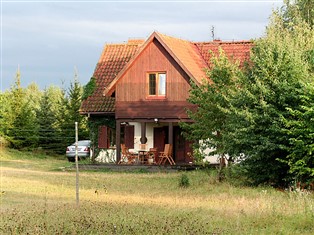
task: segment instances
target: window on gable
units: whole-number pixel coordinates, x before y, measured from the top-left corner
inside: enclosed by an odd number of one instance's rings
[[[166,94],[166,73],[161,73],[155,72],[157,73],[149,73],[148,76],[148,92],[149,96],[165,96]]]

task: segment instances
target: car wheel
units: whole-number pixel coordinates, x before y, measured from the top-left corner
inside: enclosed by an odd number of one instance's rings
[[[71,162],[75,162],[75,158],[68,157],[68,161]]]

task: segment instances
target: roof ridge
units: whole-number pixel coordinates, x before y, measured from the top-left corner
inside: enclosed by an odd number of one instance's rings
[[[104,46],[104,47],[109,46],[138,46],[142,44],[143,43],[137,43],[139,44],[133,43],[129,43],[125,42],[127,43],[106,43]]]
[[[247,40],[231,41],[227,41],[218,40],[214,41],[210,41],[196,42],[192,42],[195,44],[211,44],[215,45],[220,44],[239,44],[252,43],[252,40]]]
[[[159,32],[155,32],[157,35],[166,37],[176,40],[178,40],[186,42],[193,43],[193,42],[189,40],[176,37],[165,34],[163,34]]]

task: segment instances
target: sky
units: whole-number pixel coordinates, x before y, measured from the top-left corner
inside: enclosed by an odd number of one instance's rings
[[[20,70],[22,87],[26,87],[32,83],[36,83],[41,90],[53,85],[67,89],[77,73],[80,84],[84,85],[88,82],[92,75],[105,44],[127,42],[127,40],[139,38],[146,39],[155,31],[171,36],[196,42],[213,40],[212,30],[214,26],[214,38],[227,41],[256,39],[263,36],[272,11],[282,6],[284,0],[244,0],[240,1],[230,0],[162,1],[155,0],[145,1],[118,1],[99,1],[41,0],[0,0],[1,12],[1,44],[1,76],[0,91],[8,90],[14,84],[18,66]]]

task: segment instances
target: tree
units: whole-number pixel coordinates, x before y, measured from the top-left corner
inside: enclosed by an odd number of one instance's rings
[[[96,78],[92,77],[91,77],[90,81],[85,85],[83,89],[82,100],[85,100],[94,93],[95,90],[97,85],[96,84]]]
[[[245,156],[241,164],[250,182],[256,185],[264,183],[280,186],[285,186],[296,178],[296,174],[302,174],[313,178],[313,164],[312,149],[310,143],[312,139],[308,137],[304,137],[304,133],[308,133],[311,137],[313,132],[312,124],[308,123],[312,118],[313,92],[311,90],[313,86],[313,56],[314,36],[310,25],[295,13],[295,18],[288,22],[286,15],[292,15],[291,8],[287,8],[290,12],[278,11],[273,14],[265,37],[255,41],[249,64],[244,68],[242,73],[231,70],[235,76],[230,75],[230,63],[215,63],[215,61],[225,61],[223,55],[214,60],[214,66],[209,74],[214,84],[208,83],[199,87],[194,86],[191,92],[192,103],[198,104],[197,112],[189,111],[189,116],[200,123],[191,125],[189,132],[197,138],[209,138],[209,147],[216,147],[218,152],[235,156]],[[220,132],[221,136],[211,134]]]
[[[314,128],[313,124],[314,112],[313,114],[314,94],[313,87],[314,71],[314,34],[313,30],[314,10],[313,1],[303,0],[305,1],[296,1],[296,5],[290,5],[287,9],[286,14],[293,16],[289,27],[285,27],[289,32],[294,42],[294,50],[298,52],[298,57],[301,62],[297,65],[300,69],[298,72],[298,76],[303,78],[303,83],[302,94],[298,108],[289,107],[288,110],[291,116],[290,118],[285,118],[283,119],[286,129],[286,135],[289,135],[290,145],[288,159],[284,162],[289,165],[289,172],[293,175],[293,179],[298,182],[309,184],[314,182],[314,159],[313,152],[314,148],[313,143]]]
[[[314,21],[314,2],[311,0],[285,0],[285,3],[282,10],[283,10],[282,18],[284,23],[285,27],[290,27],[289,25],[294,22],[295,19],[301,19],[304,21],[313,29]]]
[[[214,150],[209,154],[218,154],[222,157],[228,155],[226,149],[227,145],[226,140],[226,132],[228,132],[228,124],[233,117],[233,113],[231,111],[231,103],[230,101],[237,91],[237,84],[239,77],[243,76],[237,61],[230,62],[221,48],[218,57],[214,56],[212,58],[212,69],[207,71],[208,80],[204,80],[200,87],[193,83],[189,98],[189,102],[197,105],[197,113],[190,110],[188,112],[189,117],[195,121],[193,124],[181,123],[181,127],[188,133],[187,137],[192,140],[203,140],[200,142],[196,142],[196,148],[210,148]],[[232,161],[232,156],[229,154],[229,161]]]
[[[79,82],[78,83],[77,74],[75,74],[74,82],[71,82],[70,87],[67,91],[63,91],[63,96],[60,102],[59,109],[58,125],[59,125],[61,133],[64,138],[65,147],[66,146],[73,143],[75,140],[75,122],[78,122],[79,136],[80,139],[89,139],[89,134],[87,124],[87,118],[79,114],[79,110],[81,105],[83,89]]]
[[[38,140],[38,145],[44,149],[49,150],[58,150],[59,142],[60,141],[56,127],[56,113],[53,108],[53,104],[51,99],[50,96],[49,90],[46,89],[40,101],[40,106],[38,110],[37,108],[37,120],[39,129],[38,134],[39,142]]]
[[[249,177],[254,184],[268,183],[278,186],[285,186],[295,179],[295,175],[291,169],[292,164],[287,164],[291,155],[295,148],[292,143],[292,131],[295,127],[289,126],[286,124],[296,119],[291,110],[302,112],[305,103],[304,96],[308,96],[309,92],[309,87],[313,86],[313,77],[309,73],[309,67],[307,61],[307,54],[309,50],[313,50],[313,33],[308,25],[301,20],[296,18],[286,28],[282,13],[278,12],[273,14],[271,23],[268,28],[266,37],[256,41],[252,50],[251,61],[252,66],[247,69],[247,74],[241,81],[238,97],[233,102],[233,106],[236,107],[235,117],[230,134],[231,138],[228,141],[230,149],[241,149],[247,158],[242,164],[246,169]]]
[[[33,148],[37,146],[38,138],[38,127],[36,124],[36,117],[32,110],[30,106],[27,102],[24,102],[21,108],[20,113],[17,113],[17,115],[13,123],[13,127],[10,132],[13,141],[12,142],[13,146],[18,149],[27,148]]]
[[[11,114],[10,97],[10,92],[6,91],[2,93],[0,93],[0,135],[0,141],[4,143],[4,139],[7,139],[7,133],[8,129],[10,129],[12,125],[10,117],[13,114]]]
[[[32,82],[31,84],[26,87],[25,92],[25,99],[32,110],[32,111],[35,115],[36,111],[40,108],[40,101],[43,95],[43,91],[41,91],[36,83]]]
[[[290,137],[290,142],[291,146],[288,158],[285,162],[289,165],[290,169],[290,173],[294,175],[295,182],[301,182],[307,185],[313,183],[314,179],[314,125],[313,121],[314,115],[314,90],[313,83],[309,84],[305,84],[308,94],[304,94],[302,98],[302,105],[299,110],[297,109],[288,109],[293,118],[288,119],[284,119],[285,127],[286,125],[287,130],[286,134]]]
[[[35,120],[36,116],[31,107],[30,104],[26,98],[26,91],[21,87],[20,83],[20,71],[18,67],[16,75],[15,83],[10,91],[9,100],[9,106],[8,111],[10,112],[6,115],[6,119],[9,122],[7,126],[8,128],[6,132],[8,139],[15,148],[22,148],[31,146],[35,146],[37,141],[37,128]]]

